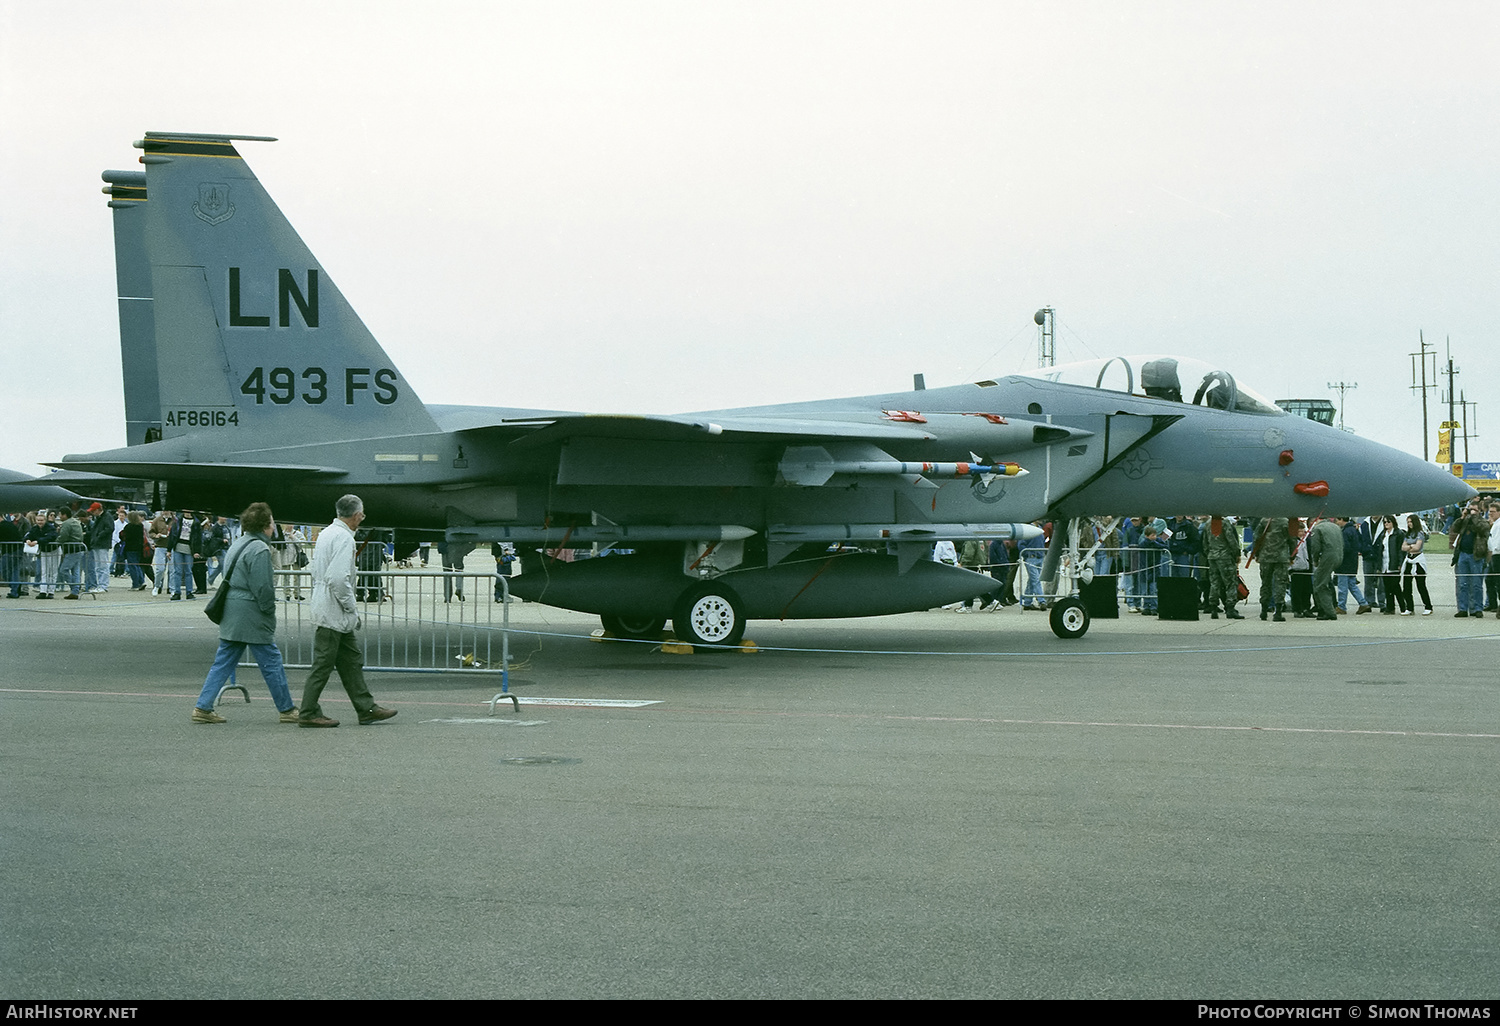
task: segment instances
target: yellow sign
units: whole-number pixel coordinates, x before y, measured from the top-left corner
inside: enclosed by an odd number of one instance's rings
[[[1451,429],[1445,428],[1438,432],[1438,449],[1435,462],[1442,463],[1451,463]]]

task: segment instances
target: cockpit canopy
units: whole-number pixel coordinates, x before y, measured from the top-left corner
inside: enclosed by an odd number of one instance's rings
[[[1124,356],[1045,367],[1021,373],[1026,376],[1067,384],[1077,385],[1244,413],[1279,415],[1285,413],[1270,400],[1237,381],[1230,373],[1195,358],[1147,355],[1143,356]]]

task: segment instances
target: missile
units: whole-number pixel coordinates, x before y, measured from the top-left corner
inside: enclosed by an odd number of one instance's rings
[[[837,474],[907,477],[911,483],[933,487],[930,478],[966,478],[987,483],[997,477],[1016,477],[1025,475],[1029,472],[1014,462],[983,463],[974,453],[972,462],[911,462],[896,460],[883,453],[879,454],[881,458],[852,459],[835,459],[823,447],[788,447],[778,468],[783,479],[792,484],[807,486],[820,486]]]
[[[999,539],[1020,541],[1041,537],[1044,533],[1041,528],[1029,523],[898,523],[894,524],[787,524],[769,525],[765,533],[768,541],[777,543],[842,542],[931,542],[939,540]]]
[[[617,525],[611,524],[568,526],[478,524],[450,528],[444,533],[449,542],[479,543],[500,542],[553,544],[576,543],[584,547],[595,543],[609,543],[619,545],[666,541],[734,541],[746,539],[757,533],[754,529],[737,525]]]

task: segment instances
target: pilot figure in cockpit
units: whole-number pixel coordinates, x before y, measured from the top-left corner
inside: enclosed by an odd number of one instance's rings
[[[1170,358],[1162,358],[1144,363],[1141,367],[1141,384],[1146,396],[1177,402],[1183,402],[1178,369],[1178,360]]]

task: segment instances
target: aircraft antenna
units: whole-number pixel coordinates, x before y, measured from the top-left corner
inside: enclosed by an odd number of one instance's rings
[[[1055,324],[1055,312],[1052,307],[1048,306],[1037,310],[1034,316],[1034,322],[1039,326],[1039,367],[1047,367],[1056,365]]]
[[[1345,397],[1347,392],[1357,388],[1357,382],[1343,382],[1341,381],[1337,383],[1329,382],[1327,386],[1330,390],[1334,390],[1338,391],[1340,395],[1339,410],[1339,428],[1346,431],[1344,420]]]

